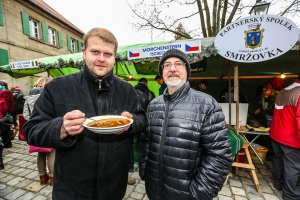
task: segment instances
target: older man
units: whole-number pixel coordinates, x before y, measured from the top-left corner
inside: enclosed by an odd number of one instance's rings
[[[211,199],[216,196],[221,189],[225,179],[231,168],[232,162],[231,147],[226,127],[225,118],[217,101],[212,97],[204,93],[191,89],[188,80],[190,76],[190,66],[187,55],[181,51],[176,49],[172,49],[165,52],[162,57],[159,64],[159,72],[167,86],[164,94],[155,99],[149,104],[147,112],[147,133],[142,142],[140,162],[140,177],[145,180],[146,192],[150,200],[171,199],[189,200],[192,199]]]

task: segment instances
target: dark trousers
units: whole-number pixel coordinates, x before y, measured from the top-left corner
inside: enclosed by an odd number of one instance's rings
[[[281,144],[273,140],[272,139],[272,144],[274,152],[273,165],[273,171],[274,187],[278,189],[282,188],[283,192],[282,196],[283,200],[293,200],[300,199],[300,186],[298,186],[299,179],[300,175],[300,149],[289,147]]]
[[[133,172],[134,166],[134,157],[133,144],[133,140],[135,135],[133,134],[132,134],[128,137],[130,137],[131,145],[129,154],[129,158],[128,165],[130,173],[132,170]]]
[[[9,127],[8,129],[2,130],[0,130],[1,132],[1,134],[3,146],[7,147],[11,147],[12,145],[12,144],[9,132],[10,131]]]

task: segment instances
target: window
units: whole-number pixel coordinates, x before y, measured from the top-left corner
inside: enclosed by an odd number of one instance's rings
[[[32,37],[39,39],[39,31],[38,22],[32,19],[29,19],[29,23],[30,35]]]
[[[71,38],[71,51],[74,52],[75,52],[75,39]]]
[[[54,29],[50,28],[48,28],[48,33],[49,43],[53,45],[56,45],[56,31]]]

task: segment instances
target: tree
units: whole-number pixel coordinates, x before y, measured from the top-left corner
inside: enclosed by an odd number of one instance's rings
[[[152,30],[154,29],[159,30],[160,34],[171,33],[175,34],[175,37],[180,38],[192,39],[194,37],[214,37],[222,28],[236,19],[243,17],[249,16],[249,12],[256,1],[254,0],[249,1],[233,0],[136,0],[134,4],[130,4],[127,2],[131,9],[136,19],[132,24],[137,30]],[[293,19],[296,17],[300,19],[300,0],[273,0],[269,10],[269,14],[274,14],[284,16]],[[300,20],[299,20],[298,25],[300,25]]]

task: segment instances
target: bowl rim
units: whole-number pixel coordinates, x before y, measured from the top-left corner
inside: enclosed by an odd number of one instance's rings
[[[133,123],[133,119],[123,116],[119,115],[100,115],[102,116],[97,116],[91,117],[84,122],[83,125],[85,127],[89,129],[100,130],[105,130],[118,129],[123,127],[124,128],[132,124]],[[126,124],[126,125],[110,127],[105,128],[97,127],[99,128],[95,127],[87,126],[87,122],[88,123],[93,120],[104,119],[108,119],[111,118],[121,118],[130,120],[130,123]]]

